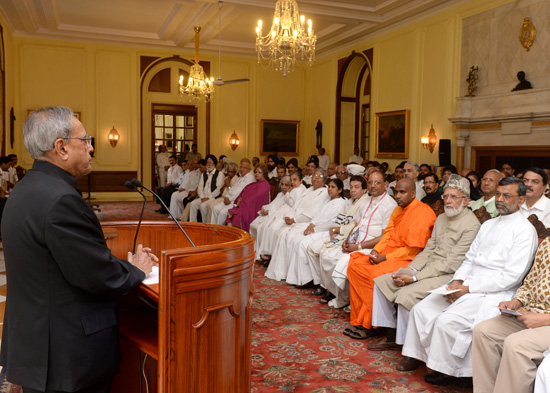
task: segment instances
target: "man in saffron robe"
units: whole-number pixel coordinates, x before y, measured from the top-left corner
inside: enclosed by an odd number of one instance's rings
[[[430,207],[416,199],[415,182],[409,178],[405,178],[398,181],[394,194],[394,197],[398,205],[394,210],[382,238],[369,255],[355,253],[351,255],[347,272],[350,285],[351,315],[351,327],[345,329],[343,333],[357,339],[365,339],[375,334],[371,323],[373,296],[374,278],[399,269],[408,265],[418,253],[422,251],[431,235],[436,216]]]

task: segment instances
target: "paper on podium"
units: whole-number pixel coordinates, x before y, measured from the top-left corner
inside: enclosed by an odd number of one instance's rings
[[[447,290],[446,287],[441,287],[431,290],[427,291],[430,293],[433,293],[442,295],[446,295],[460,291],[460,289],[451,290]]]
[[[154,284],[158,284],[159,282],[159,267],[157,266],[153,266],[152,269],[152,271],[148,277],[144,279],[142,283],[148,285]]]

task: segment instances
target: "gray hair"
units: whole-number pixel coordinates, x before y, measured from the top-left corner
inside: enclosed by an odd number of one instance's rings
[[[418,172],[420,168],[418,164],[415,162],[411,161],[407,161],[405,164],[405,165],[408,164],[413,166],[416,172]]]
[[[326,175],[326,174],[325,170],[319,167],[317,168],[313,171],[312,175],[316,173],[317,172],[321,172],[324,178]]]
[[[499,175],[501,177],[499,178],[504,178],[505,176],[502,172],[496,169],[489,169],[491,170],[487,170],[486,173],[495,173]]]
[[[232,168],[233,168],[238,171],[238,165],[234,162],[232,162],[227,165],[227,169]]]
[[[291,182],[290,176],[286,175],[282,178],[281,177],[280,183],[284,182],[283,181],[289,184],[290,186]]]
[[[60,107],[52,106],[37,110],[31,113],[24,125],[23,131],[24,143],[32,158],[35,158],[43,156],[54,148],[54,144],[57,139],[70,137],[72,126],[72,119],[74,115],[73,111],[66,107]]]

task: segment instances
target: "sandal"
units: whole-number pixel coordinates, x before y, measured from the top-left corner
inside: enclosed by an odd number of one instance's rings
[[[343,334],[347,336],[351,336],[352,333],[361,328],[363,327],[359,326],[350,325],[350,326],[344,329]]]
[[[362,340],[367,339],[371,336],[368,335],[368,330],[366,329],[361,326],[357,327],[356,328],[356,329],[350,331],[348,336],[353,339],[355,339]]]
[[[311,295],[320,296],[322,296],[326,294],[326,289],[320,286],[316,287],[311,293]]]

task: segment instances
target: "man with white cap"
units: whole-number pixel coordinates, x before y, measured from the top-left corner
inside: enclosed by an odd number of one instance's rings
[[[399,349],[403,343],[408,321],[409,311],[414,305],[428,295],[428,291],[439,287],[450,281],[454,273],[464,260],[465,255],[479,230],[480,224],[473,212],[467,208],[469,202],[470,188],[468,179],[453,174],[445,185],[443,196],[439,198],[444,200],[445,213],[437,217],[432,234],[423,251],[417,255],[407,268],[380,276],[375,279],[372,322],[374,326],[391,328],[386,332],[386,339],[375,343],[369,343],[368,350],[378,350]],[[398,365],[397,369],[401,371],[406,370],[407,363]]]

